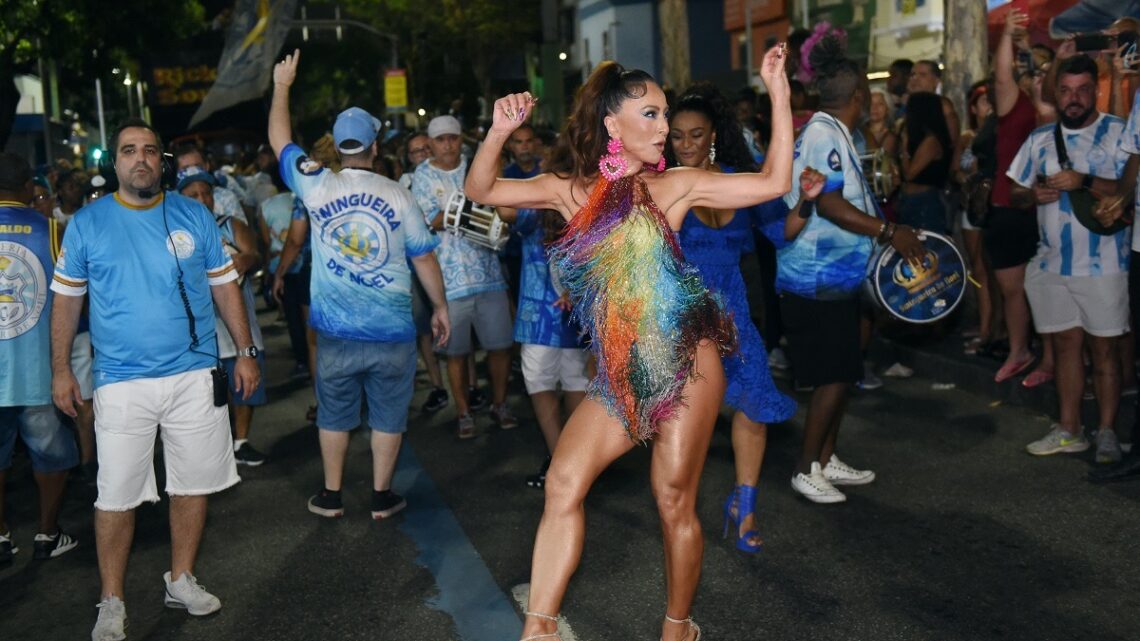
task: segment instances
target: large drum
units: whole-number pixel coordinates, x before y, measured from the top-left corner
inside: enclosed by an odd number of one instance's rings
[[[509,238],[509,226],[502,221],[495,210],[468,200],[461,191],[456,191],[449,198],[443,213],[443,223],[445,229],[464,238],[473,243],[497,251],[505,245]]]
[[[874,152],[860,156],[863,172],[866,179],[880,203],[886,203],[901,183],[899,170],[897,165],[891,157],[885,150],[880,149]]]
[[[919,236],[926,250],[922,268],[915,268],[889,245],[881,247],[873,256],[868,268],[868,277],[865,284],[869,294],[876,304],[893,316],[903,321],[922,324],[937,322],[956,308],[964,296],[968,276],[961,253],[948,238],[932,232],[920,231]]]

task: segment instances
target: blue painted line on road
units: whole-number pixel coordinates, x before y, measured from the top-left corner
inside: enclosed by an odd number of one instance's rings
[[[399,455],[393,486],[404,493],[408,502],[399,529],[413,540],[419,553],[415,562],[431,572],[435,579],[440,594],[428,600],[428,605],[451,616],[461,641],[502,641],[521,637],[522,623],[510,599],[494,581],[487,567],[438,492],[436,486],[406,443]]]

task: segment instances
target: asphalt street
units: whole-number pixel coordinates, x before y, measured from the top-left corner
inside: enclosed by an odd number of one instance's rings
[[[721,537],[721,505],[733,481],[727,412],[717,427],[702,482],[699,507],[706,543],[702,582],[693,613],[707,640],[802,639],[975,641],[981,639],[1126,641],[1140,638],[1140,482],[1096,487],[1085,482],[1088,455],[1033,459],[1022,448],[1048,430],[1048,418],[958,389],[932,389],[931,379],[889,380],[882,390],[855,393],[838,449],[845,462],[877,471],[875,484],[850,490],[848,503],[821,507],[798,498],[788,487],[804,415],[771,430],[758,511],[766,549],[754,557],[743,556]],[[240,469],[244,482],[214,498],[196,572],[201,583],[223,600],[221,612],[201,620],[163,606],[162,574],[168,567],[167,501],[141,508],[127,582],[128,640],[255,640],[514,641],[522,624],[515,596],[525,597],[533,535],[542,509],[543,494],[523,484],[544,457],[541,440],[520,381],[512,381],[511,402],[523,424],[510,432],[494,427],[488,414],[479,415],[480,437],[469,441],[455,439],[453,405],[431,416],[414,409],[394,488],[408,497],[408,510],[378,523],[369,518],[370,456],[366,434],[359,430],[350,447],[343,519],[327,520],[308,513],[304,503],[322,482],[316,429],[305,425],[304,414],[313,397],[306,383],[285,380],[290,366],[284,329],[265,313],[271,404],[257,412],[251,441],[271,458],[263,467]],[[648,483],[649,449],[637,448],[605,472],[588,499],[586,552],[565,601],[566,641],[656,640],[665,606],[660,531]],[[99,590],[91,517],[94,491],[79,481],[71,483],[61,525],[82,542],[71,554],[43,563],[30,559],[35,526],[35,491],[26,457],[19,457],[9,476],[8,521],[22,551],[0,573],[0,641],[89,639]],[[428,391],[422,386],[413,403],[417,409]]]

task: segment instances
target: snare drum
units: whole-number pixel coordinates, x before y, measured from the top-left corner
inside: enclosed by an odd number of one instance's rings
[[[881,247],[872,257],[865,286],[870,297],[876,305],[902,321],[921,324],[936,322],[947,315],[959,305],[964,295],[968,276],[962,254],[946,236],[921,230],[919,237],[926,250],[923,266],[917,270],[889,245]]]
[[[458,235],[475,244],[497,251],[505,245],[509,238],[509,226],[501,220],[494,208],[489,208],[466,199],[462,191],[456,191],[449,198],[443,213],[444,228],[454,234]]]
[[[891,157],[883,148],[871,153],[862,155],[860,158],[864,175],[872,190],[881,203],[886,203],[898,187],[901,181],[897,165]]]

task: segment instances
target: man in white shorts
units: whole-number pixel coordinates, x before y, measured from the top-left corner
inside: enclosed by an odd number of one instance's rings
[[[164,576],[166,605],[199,617],[219,610],[221,601],[198,585],[193,571],[206,517],[207,496],[238,483],[225,402],[225,379],[212,374],[217,364],[214,304],[241,350],[232,384],[235,392],[246,396],[258,387],[260,375],[233,263],[224,250],[211,212],[199,203],[172,192],[161,192],[162,150],[157,133],[143,120],[130,120],[113,133],[111,149],[120,189],[112,196],[99,199],[78,212],[67,229],[51,287],[56,294],[52,315],[52,396],[57,407],[74,418],[81,393],[69,360],[85,294],[89,296],[94,362],[96,434],[99,463],[95,527],[102,591],[93,641],[125,639],[124,581],[138,505],[159,500],[153,466],[154,440],[161,426],[170,507],[171,569]]]
[[[1096,111],[1097,65],[1090,57],[1079,55],[1062,61],[1057,78],[1056,94],[1059,122],[1036,129],[1020,148],[1007,173],[1014,183],[1011,199],[1020,206],[1036,205],[1038,224],[1041,234],[1037,253],[1026,268],[1025,289],[1036,328],[1054,344],[1056,381],[1061,415],[1045,437],[1027,445],[1028,453],[1039,456],[1088,450],[1079,412],[1085,384],[1083,344],[1087,334],[1093,361],[1094,381],[1099,408],[1099,424],[1096,435],[1096,462],[1105,463],[1120,461],[1121,454],[1114,428],[1120,399],[1119,337],[1129,331],[1128,281],[1129,257],[1129,230],[1125,227],[1113,234],[1102,235],[1092,232],[1078,219],[1081,190],[1089,189],[1102,194],[1113,192],[1128,155],[1121,147],[1124,120]],[[1058,149],[1057,138],[1063,139],[1063,149]]]

